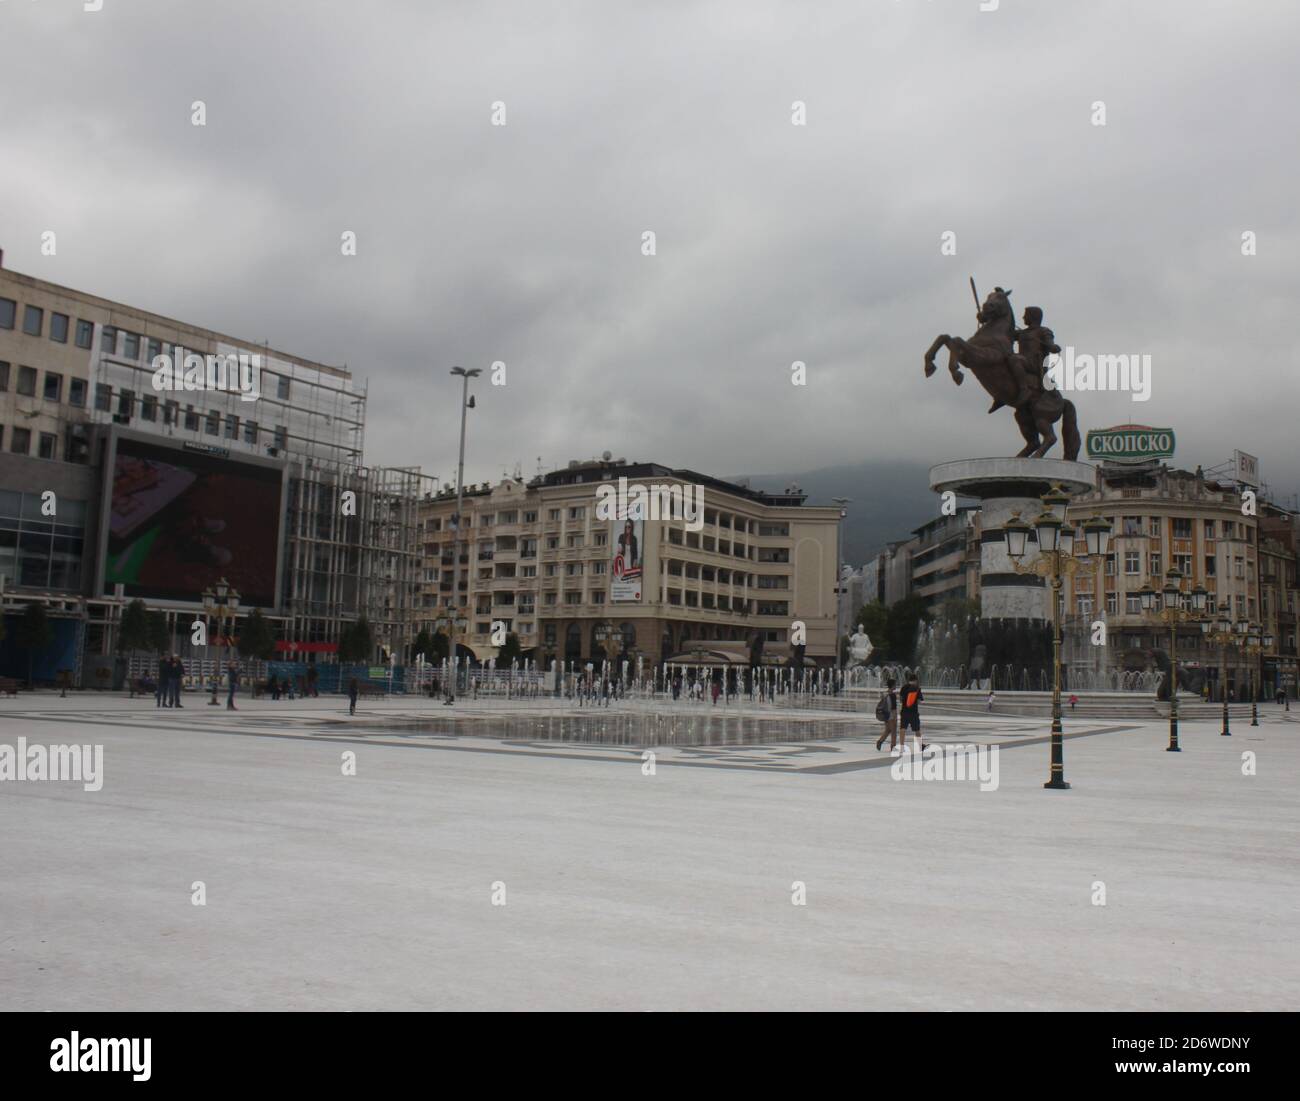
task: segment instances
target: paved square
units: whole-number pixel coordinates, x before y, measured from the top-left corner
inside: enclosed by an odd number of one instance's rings
[[[0,1009],[197,1009],[1293,1009],[1300,1008],[1300,861],[1300,725],[1269,708],[1258,729],[1236,714],[1231,739],[1206,720],[1182,723],[1183,754],[1165,753],[1165,723],[1067,719],[1066,792],[1043,791],[1048,759],[1043,720],[927,715],[932,739],[1000,745],[999,790],[982,793],[974,782],[899,782],[870,742],[879,727],[866,716],[822,716],[818,739],[656,748],[655,775],[645,775],[631,707],[602,714],[607,741],[623,726],[629,745],[553,741],[574,709],[467,704],[453,713],[427,701],[364,703],[355,719],[338,700],[244,701],[236,714],[188,698],[184,716],[141,700],[35,694],[0,703],[0,742],[103,744],[105,781],[97,793],[72,782],[0,782]],[[356,776],[343,775],[343,754],[356,753]],[[807,905],[791,904],[794,883],[805,884]],[[1256,775],[1243,775],[1244,752],[1256,754]],[[206,906],[190,901],[196,881],[204,883]],[[1093,905],[1095,882],[1105,883],[1106,905]],[[492,905],[494,884],[504,884],[506,905]]]

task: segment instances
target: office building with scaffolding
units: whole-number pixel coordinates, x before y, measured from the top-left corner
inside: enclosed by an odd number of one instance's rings
[[[114,679],[117,622],[126,603],[136,596],[166,615],[175,649],[187,652],[192,620],[202,613],[202,591],[187,592],[187,578],[218,570],[250,572],[248,547],[236,543],[241,523],[256,537],[264,566],[275,574],[258,606],[272,625],[279,654],[311,661],[331,661],[342,632],[364,614],[371,626],[377,661],[387,652],[403,656],[410,642],[419,566],[417,501],[437,485],[417,468],[371,468],[363,460],[367,392],[346,367],[327,365],[4,269],[0,252],[0,514],[0,595],[10,617],[32,601],[44,604],[58,636],[47,668],[67,671],[73,683],[99,687]],[[215,363],[246,363],[245,388],[184,387],[184,372]],[[187,536],[170,532],[188,486],[206,476],[208,489]],[[266,489],[259,514],[250,518],[222,497],[260,482]],[[131,512],[141,508],[157,516],[153,567]],[[142,464],[166,469],[171,482],[138,492],[129,483]],[[170,536],[198,566],[161,576],[169,561],[161,552]],[[158,376],[159,363],[175,363],[176,376]]]

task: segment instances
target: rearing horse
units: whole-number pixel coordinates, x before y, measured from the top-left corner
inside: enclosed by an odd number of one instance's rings
[[[1012,350],[1015,331],[1014,315],[1009,300],[1009,292],[996,287],[988,296],[977,315],[980,327],[970,339],[940,334],[924,356],[924,374],[929,378],[936,370],[935,358],[940,348],[947,347],[949,354],[948,369],[956,385],[964,381],[960,367],[968,368],[994,400],[990,413],[1004,405],[1014,408],[1016,421],[1026,445],[1016,457],[1042,457],[1058,441],[1053,425],[1062,420],[1062,445],[1066,460],[1077,460],[1081,444],[1074,404],[1054,389],[1031,387],[1026,401],[1013,361],[1023,377],[1034,378],[1032,367]]]

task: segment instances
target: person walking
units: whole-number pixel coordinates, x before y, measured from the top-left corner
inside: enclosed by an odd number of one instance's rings
[[[227,710],[236,710],[234,699],[238,685],[240,676],[239,668],[237,662],[232,660],[228,664],[227,668],[228,688],[228,695],[226,704]]]
[[[994,690],[990,688],[987,695],[987,711],[991,713],[993,709],[993,705],[995,700],[995,695]]]
[[[1076,694],[1071,694],[1069,698],[1069,702],[1071,711],[1073,712],[1078,702],[1078,698]]]
[[[899,703],[896,691],[896,679],[889,677],[886,683],[886,689],[876,706],[876,718],[884,724],[884,730],[876,742],[876,749],[880,750],[886,737],[890,738],[890,751],[894,751],[897,746]]]
[[[314,663],[308,666],[307,675],[307,693],[313,698],[319,698],[318,683],[318,672]]]
[[[720,693],[719,685],[716,679],[712,681],[711,688],[711,705],[716,706]]]
[[[355,715],[356,705],[359,693],[359,682],[357,677],[353,676],[349,681],[348,689],[349,707],[349,715]]]
[[[927,746],[922,739],[919,706],[923,698],[917,675],[914,673],[909,675],[901,694],[900,721],[900,747],[905,747],[907,731],[910,729],[915,732],[921,751],[925,750]]]
[[[171,667],[169,687],[170,691],[171,706],[182,709],[183,705],[180,701],[180,694],[182,686],[182,680],[185,675],[186,670],[178,655],[173,654],[171,658]]]
[[[272,699],[278,701],[280,697],[280,684],[277,675],[272,672],[268,684],[268,689]]]

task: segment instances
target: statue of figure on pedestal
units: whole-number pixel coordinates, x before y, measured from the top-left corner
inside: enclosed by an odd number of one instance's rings
[[[858,624],[856,632],[849,638],[849,667],[861,666],[866,664],[874,648],[869,637],[865,632],[863,624]]]
[[[1008,291],[997,286],[980,306],[976,293],[978,330],[969,340],[940,334],[924,355],[924,374],[929,378],[936,370],[935,358],[940,348],[948,348],[950,374],[956,384],[962,384],[961,366],[970,369],[993,399],[990,414],[1005,405],[1012,407],[1026,445],[1017,457],[1042,457],[1058,441],[1053,425],[1060,420],[1065,459],[1076,461],[1082,444],[1074,405],[1055,389],[1044,386],[1044,363],[1047,356],[1060,351],[1051,330],[1041,326],[1042,310],[1032,306],[1025,311],[1026,329],[1016,330]],[[1019,341],[1019,352],[1013,351],[1013,341]]]

